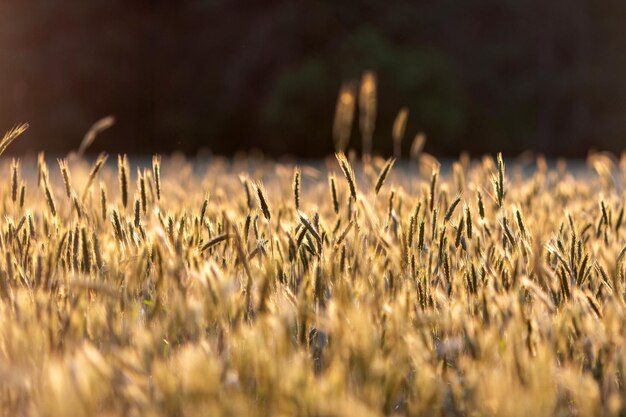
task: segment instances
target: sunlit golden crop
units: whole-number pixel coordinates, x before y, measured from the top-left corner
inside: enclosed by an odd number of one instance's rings
[[[251,158],[214,158],[193,163],[181,157],[137,158],[102,154],[92,161],[74,153],[52,164],[43,156],[0,162],[6,181],[1,186],[0,261],[0,414],[8,416],[293,416],[496,416],[621,415],[624,411],[626,345],[624,181],[626,177],[626,158],[617,163],[611,155],[593,154],[588,168],[569,171],[563,162],[554,167],[541,157],[531,168],[499,154],[474,161],[465,155],[450,165],[422,152],[425,136],[417,135],[409,161],[371,157],[357,160],[353,151],[303,166]],[[0,143],[0,153],[26,129],[24,125],[9,132]],[[394,140],[403,137],[407,114],[399,115]],[[374,83],[365,76],[361,93]]]

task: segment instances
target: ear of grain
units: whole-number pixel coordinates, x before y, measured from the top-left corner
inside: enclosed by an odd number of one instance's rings
[[[298,215],[300,219],[300,220],[305,227],[311,234],[316,240],[318,244],[318,246],[321,246],[322,240],[322,239],[318,232],[308,219],[303,213],[299,212],[298,211]]]
[[[161,157],[158,155],[154,155],[152,159],[153,177],[154,179],[157,198],[160,202],[161,196]]]
[[[29,126],[26,122],[22,124],[18,125],[7,132],[4,136],[0,142],[0,156],[7,149],[10,144],[27,130]]]
[[[106,220],[107,206],[107,198],[106,191],[103,184],[100,185],[100,189],[101,213],[101,217],[104,222]]]
[[[97,159],[92,168],[88,177],[87,182],[84,188],[81,196],[81,200],[84,201],[87,194],[97,174],[104,165],[109,156],[105,152],[98,155]]]
[[[114,116],[110,115],[100,119],[93,124],[89,129],[85,135],[80,145],[77,153],[80,156],[84,155],[85,151],[92,145],[98,135],[102,132],[110,128],[115,124],[115,120]]]
[[[139,194],[142,212],[145,214],[147,209],[147,196],[145,176],[138,168],[137,170],[137,187],[139,191]]]
[[[26,188],[26,184],[22,182],[20,188],[19,199],[19,203],[20,209],[23,209],[24,208],[25,198]]]
[[[369,71],[364,73],[361,82],[359,94],[359,115],[360,129],[362,137],[362,149],[364,155],[371,155],[372,151],[372,142],[376,119],[377,103],[377,89],[376,76],[373,72]]]
[[[300,198],[301,176],[301,172],[300,170],[297,166],[294,170],[293,178],[292,182],[292,186],[294,197],[294,202],[296,210],[299,210],[300,206]]]
[[[262,182],[257,182],[255,185],[257,201],[262,212],[266,220],[269,222],[271,218],[271,214],[266,196],[266,192]]]
[[[503,158],[501,153],[498,153],[497,160],[497,175],[494,176],[492,180],[494,189],[494,192],[496,199],[497,206],[501,208],[503,203],[504,195],[504,163]]]
[[[12,158],[11,163],[11,198],[13,203],[17,202],[18,192],[19,172],[20,168],[20,164],[19,160]]]
[[[440,170],[436,169],[432,171],[430,187],[429,208],[432,213],[435,208],[435,206],[436,190],[438,177],[439,171]]]
[[[457,227],[456,234],[455,243],[455,247],[458,248],[461,243],[462,238],[465,225],[465,218],[463,217],[462,216]]]
[[[251,190],[250,182],[246,176],[241,175],[239,178],[244,187],[245,192],[246,196],[246,203],[249,210],[251,210],[255,207],[253,202],[254,200],[253,193]]]
[[[141,204],[139,198],[135,198],[134,209],[134,221],[133,223],[135,227],[139,227],[141,223]]]
[[[341,169],[341,170],[345,177],[348,183],[350,192],[352,199],[356,200],[357,196],[355,175],[351,165],[344,154],[341,152],[335,154],[337,160]]]
[[[203,202],[201,209],[199,220],[200,225],[202,225],[204,223],[204,219],[208,206],[209,199],[209,195],[207,194],[206,194],[204,199]]]
[[[200,251],[203,252],[215,246],[219,243],[225,241],[231,237],[228,233],[224,233],[210,240],[200,248]]]
[[[101,270],[104,264],[101,251],[97,233],[95,231],[92,235],[92,241],[93,249],[95,256],[95,260],[98,270]]]
[[[356,95],[356,85],[351,82],[342,85],[338,95],[333,126],[333,136],[335,144],[335,148],[336,152],[343,152],[345,151],[349,141],[352,128],[355,107]]]
[[[393,166],[395,162],[395,158],[391,158],[387,160],[387,161],[379,176],[375,186],[375,193],[378,194],[383,185]]]
[[[334,174],[330,174],[328,178],[329,180],[329,185],[332,203],[334,212],[337,214],[339,213],[339,201],[336,187],[336,183],[335,179]]]
[[[81,227],[82,259],[82,268],[85,273],[91,271],[91,258],[89,241],[87,236],[87,232],[85,227]]]
[[[57,159],[58,164],[61,172],[64,183],[67,198],[71,198],[72,194],[72,190],[69,171],[68,165],[66,159]]]
[[[115,234],[115,236],[118,242],[123,242],[123,234],[121,220],[120,215],[117,209],[113,209],[111,213],[111,219],[113,226]]]
[[[456,208],[460,202],[461,200],[461,195],[458,195],[448,208],[444,217],[444,222],[448,222],[452,216]]]
[[[417,133],[412,143],[410,151],[410,157],[411,159],[416,161],[418,160],[423,149],[426,141],[426,137],[424,133]]]
[[[54,197],[51,188],[50,188],[47,176],[43,178],[44,190],[44,191],[49,210],[53,217],[55,217],[57,213],[56,210],[56,206],[54,201]]]
[[[402,141],[404,137],[409,111],[407,107],[403,107],[398,113],[394,121],[392,133],[394,156],[398,160],[401,156],[401,151]]]
[[[466,205],[465,208],[465,220],[467,237],[471,240],[473,236],[473,224],[471,214],[470,207]]]
[[[72,193],[71,200],[78,219],[81,219],[82,217],[82,211],[80,203],[77,196],[73,191]]]
[[[45,155],[43,152],[39,152],[37,158],[37,168],[38,176],[37,185],[38,187],[42,187],[43,183],[43,176],[48,175],[48,171],[47,166],[45,159]]]
[[[128,192],[129,188],[128,183],[129,183],[128,172],[128,162],[127,155],[125,154],[123,155],[118,155],[118,177],[120,189],[120,193],[122,205],[126,208],[128,204]]]

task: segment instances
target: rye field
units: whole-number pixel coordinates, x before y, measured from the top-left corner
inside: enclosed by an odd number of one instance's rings
[[[416,151],[411,162],[339,152],[323,161],[302,164],[257,158],[190,160],[180,157],[145,158],[134,163],[126,155],[85,158],[79,152],[63,158],[2,158],[0,248],[0,412],[7,416],[563,416],[623,415],[626,408],[626,316],[625,289],[626,220],[624,214],[626,159],[600,153],[590,155],[584,169],[569,170],[567,163],[551,164],[539,156],[529,165],[497,155],[442,164],[427,154]],[[27,128],[21,125],[7,133],[0,144],[0,153]]]

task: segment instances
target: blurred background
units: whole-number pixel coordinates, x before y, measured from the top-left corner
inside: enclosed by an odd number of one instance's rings
[[[403,105],[409,108],[405,150],[418,130],[428,135],[425,150],[438,156],[454,156],[466,149],[474,156],[501,150],[511,155],[530,149],[549,155],[584,156],[589,149],[621,151],[626,130],[626,3],[622,0],[505,0],[293,1],[250,0],[142,1],[114,0],[64,1],[42,0],[16,1],[4,0],[0,2],[0,130],[7,130],[19,121],[30,121],[29,137],[12,145],[13,153],[42,149],[53,153],[76,149],[91,124],[110,113],[116,116],[116,125],[102,134],[89,150],[136,153],[183,151],[192,154],[204,149],[223,154],[259,149],[274,156],[287,153],[302,157],[318,157],[333,152],[332,127],[338,91],[343,81],[359,80],[364,70],[371,69],[378,74],[378,105],[374,150],[384,154],[391,153],[391,131],[394,118]],[[360,148],[358,128],[353,129],[350,146]]]

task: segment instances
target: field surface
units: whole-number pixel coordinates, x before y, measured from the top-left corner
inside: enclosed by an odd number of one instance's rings
[[[594,155],[573,174],[564,163],[548,164],[541,158],[528,167],[499,158],[463,159],[443,166],[425,154],[412,164],[374,158],[365,162],[341,154],[312,164],[243,159],[190,162],[180,157],[145,159],[138,166],[122,156],[87,161],[81,158],[2,160],[0,169],[6,179],[0,186],[1,227],[0,290],[0,409],[2,415],[97,416],[293,416],[453,416],[504,416],[619,415],[625,411],[626,334],[624,185],[626,164],[603,154]]]

